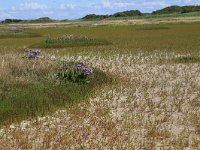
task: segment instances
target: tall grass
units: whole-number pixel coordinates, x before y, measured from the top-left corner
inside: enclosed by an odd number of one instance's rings
[[[87,96],[90,96],[95,90],[97,88],[104,84],[111,81],[107,75],[102,72],[98,70],[94,70],[94,80],[87,84],[75,83],[67,81],[63,82],[57,79],[56,76],[59,70],[59,63],[54,61],[48,60],[41,60],[35,59],[31,60],[23,58],[18,57],[14,55],[8,56],[1,56],[0,61],[2,65],[1,69],[0,78],[0,84],[1,82],[0,91],[0,125],[10,123],[14,121],[20,121],[20,120],[34,117],[45,114],[49,112],[53,112],[59,108],[66,108],[70,105],[79,101],[85,100]]]
[[[16,54],[10,55],[1,55],[0,64],[0,89],[1,97],[7,101],[0,102],[5,113],[1,115],[1,121],[8,124],[13,121],[45,114],[49,111],[63,108],[68,106],[72,103],[77,102],[76,109],[57,111],[50,115],[31,120],[18,123],[7,126],[0,130],[0,149],[200,149],[200,143],[199,135],[200,127],[200,117],[199,113],[200,107],[200,65],[198,56],[200,52],[199,36],[200,28],[199,23],[180,23],[176,24],[163,24],[143,26],[108,26],[86,27],[30,29],[28,31],[39,33],[45,36],[58,37],[67,34],[83,35],[97,39],[104,39],[113,43],[109,45],[68,47],[48,49],[43,50],[51,56],[57,58],[71,62],[80,61],[88,62],[93,67],[104,71],[106,74],[100,71],[97,75],[99,75],[98,80],[88,85],[69,82],[61,82],[55,79],[53,73],[57,71],[57,62],[50,59],[38,59],[28,60],[19,58]],[[40,38],[19,39],[13,38],[0,40],[0,47],[1,53],[10,53],[12,50],[16,52],[20,50],[25,46],[34,44],[46,40],[41,36]],[[108,73],[119,78],[118,82],[115,84],[109,80]],[[81,103],[83,99],[88,100]],[[17,109],[23,106],[24,109]],[[18,110],[20,115],[16,113]]]

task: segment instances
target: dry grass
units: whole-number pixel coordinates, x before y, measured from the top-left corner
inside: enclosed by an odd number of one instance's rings
[[[176,23],[185,23],[200,22],[200,17],[198,16],[196,17],[179,17],[161,18],[139,19],[123,19],[111,20],[93,21],[75,21],[69,22],[51,23],[39,23],[33,24],[35,23],[23,24],[9,24],[10,27],[15,26],[26,28],[46,28],[53,27],[51,28],[66,27],[87,27],[101,25],[138,25],[151,24]]]
[[[1,63],[0,70],[0,78],[1,86],[6,86],[18,84],[27,84],[34,80],[37,80],[38,77],[42,78],[46,75],[49,74],[55,70],[56,70],[56,64],[54,61],[41,59],[40,61],[39,58],[36,62],[33,58],[33,60],[29,60],[25,58],[22,58],[25,56],[21,55],[14,54],[10,53],[12,54],[1,55],[0,58],[0,65]]]
[[[172,63],[159,63],[160,59],[169,58],[169,56],[178,57],[168,53],[159,54],[155,53],[145,54],[141,53],[133,55],[129,54],[123,55],[114,55],[105,57],[96,55],[84,55],[76,57],[62,57],[70,61],[77,60],[84,60],[88,62],[93,66],[117,76],[121,77],[121,82],[113,85],[109,85],[97,91],[95,95],[90,98],[90,104],[83,102],[79,104],[78,109],[69,111],[62,110],[58,111],[52,116],[38,117],[36,120],[24,121],[18,124],[13,124],[8,127],[3,128],[0,132],[0,141],[4,146],[2,149],[17,149],[105,149],[158,149],[200,149],[200,138],[199,129],[200,111],[199,104],[200,94],[199,90],[200,84],[200,63],[186,63],[182,64]]]
[[[167,149],[188,150],[200,149],[200,66],[199,51],[200,47],[199,42],[199,23],[183,24],[167,24],[136,26],[105,26],[77,28],[55,28],[31,29],[31,31],[47,35],[58,36],[64,34],[81,34],[97,38],[103,38],[113,43],[112,45],[88,47],[80,47],[46,50],[50,54],[47,57],[51,59],[43,63],[39,60],[36,67],[35,62],[18,59],[18,55],[14,54],[1,55],[0,62],[1,67],[0,77],[1,81],[6,83],[8,88],[14,83],[18,83],[18,74],[23,75],[19,72],[27,73],[29,76],[21,76],[20,84],[26,84],[33,79],[31,72],[37,70],[45,73],[54,68],[51,65],[51,61],[64,60],[70,62],[85,62],[93,67],[98,68],[104,72],[117,78],[117,82],[104,84],[102,88],[96,90],[94,95],[88,95],[89,101],[81,101],[80,96],[76,96],[80,92],[88,92],[86,88],[80,88],[76,86],[77,93],[73,94],[81,102],[68,110],[64,108],[59,110],[53,114],[46,115],[16,123],[10,124],[0,129],[0,149],[64,149],[122,149],[163,150]],[[11,49],[16,52],[21,52],[22,46],[27,46],[43,40],[43,38],[33,38],[20,40],[14,39],[5,39],[1,41],[0,48],[1,52],[10,53]],[[60,89],[54,88],[52,94],[56,98],[65,98],[65,89],[60,93]],[[128,20],[120,21],[111,21],[111,23],[128,24]],[[161,23],[168,20],[164,19],[154,23]],[[98,25],[102,22],[93,22],[92,25]],[[37,72],[34,76],[34,81],[37,80]],[[183,20],[188,18],[182,18],[179,20],[174,20],[174,22]],[[26,71],[30,66],[30,71]],[[45,66],[50,64],[49,68]]]

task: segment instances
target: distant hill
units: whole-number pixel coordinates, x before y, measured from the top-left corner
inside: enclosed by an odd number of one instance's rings
[[[6,19],[3,21],[0,22],[4,24],[15,23],[43,23],[52,22],[56,20],[53,20],[48,17],[43,17],[41,18],[40,18],[32,20],[28,20],[14,19]]]
[[[142,13],[138,10],[131,10],[129,11],[119,12],[112,15],[109,16],[111,17],[125,17],[138,16],[142,15]]]
[[[186,13],[196,12],[200,12],[200,6],[171,6],[164,8],[160,10],[153,11],[152,13],[142,13],[138,10],[134,10],[119,12],[116,13],[111,15],[101,15],[91,14],[87,15],[81,19],[90,20],[95,20],[95,19],[99,20],[107,18],[111,18],[124,17],[133,17],[138,16],[138,17],[140,16],[151,15],[149,16],[157,14],[159,15],[166,14],[171,14],[175,13],[179,14]]]
[[[154,11],[153,10],[153,14],[164,14],[179,13],[185,13],[196,12],[200,12],[200,6],[181,6],[183,7],[179,6],[169,6],[171,7],[167,7],[160,10]]]
[[[34,19],[36,20],[32,20],[30,21],[37,22],[51,22],[55,20],[53,20],[48,17],[41,17],[43,18]]]
[[[91,20],[90,19],[92,20],[95,19],[101,19],[108,18],[110,16],[108,15],[102,15],[90,14],[91,15],[87,15],[81,19]]]
[[[23,21],[24,20],[16,19],[6,19],[3,21],[0,22],[3,23],[18,23]]]
[[[139,16],[143,14],[138,10],[131,10],[129,11],[117,12],[117,13],[110,15],[101,15],[91,14],[87,15],[81,19],[91,20],[90,19],[92,20],[93,19],[103,19],[113,17],[124,17]]]

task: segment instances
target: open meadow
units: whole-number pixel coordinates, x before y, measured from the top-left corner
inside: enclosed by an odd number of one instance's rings
[[[0,150],[36,149],[40,150],[47,149],[55,150],[80,149],[87,149],[162,150],[200,150],[200,22],[194,22],[190,23],[186,22],[160,23],[153,24],[145,23],[118,25],[113,23],[93,26],[81,25],[77,26],[43,27],[35,28],[22,26],[21,31],[8,30],[12,27],[0,26]],[[36,58],[31,58],[24,50],[26,49],[39,49],[42,53]],[[80,74],[73,70],[73,65],[78,69],[84,66],[84,75]],[[92,71],[92,78],[88,76]]]

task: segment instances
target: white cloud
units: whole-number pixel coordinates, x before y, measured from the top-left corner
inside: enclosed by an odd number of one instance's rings
[[[45,5],[40,4],[35,2],[31,3],[21,3],[19,7],[16,9],[25,10],[44,10],[49,8]]]
[[[174,2],[176,2],[181,5],[200,5],[200,0],[174,0]]]
[[[164,1],[153,1],[155,2],[151,1],[153,2],[144,2],[140,4],[140,7],[148,8],[152,8],[152,9],[156,7],[157,6],[166,7],[170,5],[171,4],[169,4]]]
[[[74,9],[75,7],[75,5],[73,4],[60,4],[59,8],[62,9]]]
[[[127,1],[115,0],[102,0],[101,3],[103,8],[117,8],[128,7],[136,5],[135,4],[135,2],[130,1],[132,2]]]
[[[47,5],[41,4],[35,2],[31,3],[22,3],[17,6],[12,7],[11,10],[10,12],[9,10],[9,14],[12,14],[14,16],[21,16],[16,18],[27,18],[27,12],[28,12],[30,16],[36,16],[37,18],[39,17],[48,16],[54,14],[54,10],[48,7]],[[10,16],[6,17],[7,18],[15,18],[13,17],[8,17]]]

